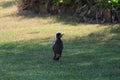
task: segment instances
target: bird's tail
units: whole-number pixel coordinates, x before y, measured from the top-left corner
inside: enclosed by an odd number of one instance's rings
[[[53,60],[59,60],[61,56],[60,54],[56,54],[55,56],[54,54]]]

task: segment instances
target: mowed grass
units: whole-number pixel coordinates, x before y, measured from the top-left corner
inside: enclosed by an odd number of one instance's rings
[[[17,11],[14,0],[1,0],[0,3],[0,80],[120,80],[120,25],[112,25],[88,24],[84,24],[82,23],[78,24],[76,19],[72,20],[74,18],[70,17],[66,17],[54,16],[44,15],[40,16],[31,14],[27,15],[26,13],[22,14],[19,14],[15,11]],[[63,54],[61,59],[61,63],[56,61],[51,60],[53,56],[52,47],[52,43],[54,39],[54,37],[57,32],[65,33],[62,39],[64,43],[64,47]]]

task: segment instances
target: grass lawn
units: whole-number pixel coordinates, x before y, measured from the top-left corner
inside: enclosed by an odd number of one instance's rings
[[[0,3],[0,80],[120,80],[120,25],[110,25],[104,24],[106,25],[96,24],[90,24],[76,23],[77,19],[73,19],[73,17],[62,16],[39,16],[31,14],[27,15],[28,14],[17,14],[16,10],[17,11],[14,0],[1,0]],[[54,39],[54,37],[57,32],[65,33],[64,34],[63,40],[64,44],[64,49],[62,57],[62,62],[60,63],[52,60],[53,55],[51,46]]]

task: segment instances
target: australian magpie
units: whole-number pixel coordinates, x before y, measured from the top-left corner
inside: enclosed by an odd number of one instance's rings
[[[60,33],[57,33],[55,37],[55,42],[54,40],[53,47],[52,46],[54,54],[53,60],[59,60],[61,56],[63,48],[63,43],[61,39],[61,37],[64,35]]]

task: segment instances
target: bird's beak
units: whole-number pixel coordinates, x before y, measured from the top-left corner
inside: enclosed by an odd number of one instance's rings
[[[65,34],[61,34],[61,38],[63,35]]]

